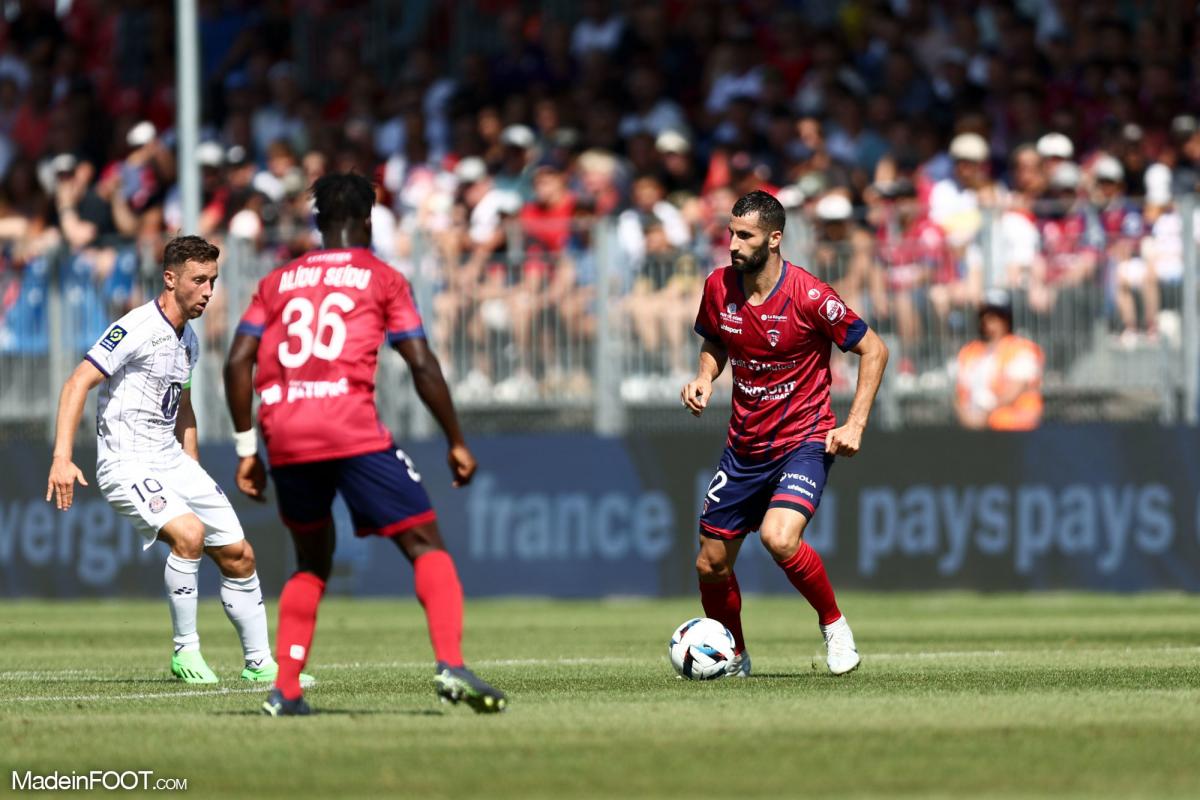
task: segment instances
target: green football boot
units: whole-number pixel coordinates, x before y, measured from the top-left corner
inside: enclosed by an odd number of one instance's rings
[[[219,682],[218,677],[207,664],[203,656],[198,650],[173,653],[171,664],[171,672],[178,679],[189,684],[215,684]]]

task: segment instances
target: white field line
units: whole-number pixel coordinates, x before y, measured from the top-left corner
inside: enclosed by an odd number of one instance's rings
[[[52,695],[48,696],[31,696],[8,698],[0,698],[0,703],[9,702],[13,703],[22,702],[91,702],[103,700],[130,700],[153,699],[239,694],[254,692],[262,693],[265,687],[250,688],[199,690],[147,693],[121,694],[100,694],[65,696]]]
[[[1152,648],[1135,648],[1131,647],[1039,650],[1028,649],[1014,650],[930,651],[883,653],[863,652],[864,659],[870,661],[936,660],[954,658],[1000,658],[1012,656],[1038,654],[1085,654],[1102,655],[1148,653],[1200,653],[1200,646],[1165,646]],[[474,661],[471,665],[482,667],[536,666],[576,666],[650,663],[659,659],[643,657],[583,657],[552,659],[497,659]],[[125,676],[136,679],[127,672],[114,671],[106,672],[65,669],[61,670],[24,670],[0,671],[0,681],[13,680],[42,680],[58,682],[81,682]],[[361,669],[414,669],[429,668],[429,660],[419,661],[376,661],[317,664],[308,665],[313,671]],[[261,689],[217,689],[198,692],[166,692],[158,694],[112,695],[96,696],[133,699],[156,697],[175,697],[202,694],[217,694],[246,691],[258,691]],[[21,700],[23,698],[0,698],[0,702]],[[38,697],[29,699],[55,699]]]

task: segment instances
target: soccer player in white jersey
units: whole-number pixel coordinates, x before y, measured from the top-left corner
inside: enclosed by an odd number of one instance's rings
[[[164,574],[174,633],[171,673],[187,683],[211,684],[219,681],[200,653],[197,625],[197,575],[202,553],[207,553],[221,570],[221,603],[241,638],[245,661],[241,678],[251,681],[273,682],[278,669],[270,651],[267,619],[252,549],[224,492],[199,464],[196,421],[190,399],[190,378],[199,356],[199,341],[187,322],[200,316],[211,299],[218,273],[219,248],[194,235],[172,239],[165,248],[163,269],[164,289],[156,299],[131,311],[110,326],[63,385],[57,415],[57,428],[46,500],[54,496],[59,510],[71,508],[75,480],[88,485],[80,468],[72,462],[73,441],[89,390],[101,385],[97,411],[97,485],[114,510],[130,518],[149,548],[157,539],[170,547]]]

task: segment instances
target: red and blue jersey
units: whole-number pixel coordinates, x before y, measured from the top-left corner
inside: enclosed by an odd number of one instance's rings
[[[272,466],[345,458],[393,447],[391,434],[378,419],[374,395],[378,350],[385,340],[393,344],[408,337],[425,337],[408,280],[366,249],[316,250],[272,272],[260,282],[237,331],[260,338],[254,387],[260,398],[259,419]]]
[[[694,330],[706,339],[724,346],[732,369],[733,403],[727,446],[739,455],[756,459],[771,459],[806,442],[821,441],[836,422],[830,399],[830,368],[831,342],[844,351],[853,348],[867,332],[867,326],[828,285],[805,270],[785,261],[777,286],[759,306],[748,304],[739,272],[729,266],[715,270],[707,279]]]

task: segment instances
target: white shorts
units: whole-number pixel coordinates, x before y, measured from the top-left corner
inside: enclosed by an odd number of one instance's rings
[[[218,547],[244,540],[244,534],[235,512],[226,495],[198,462],[182,454],[176,461],[166,464],[143,464],[125,461],[107,463],[98,468],[97,479],[98,487],[105,498],[116,511],[132,520],[134,526],[145,539],[143,549],[148,549],[157,539],[158,531],[173,519],[189,513],[195,514],[205,525],[204,547]]]

